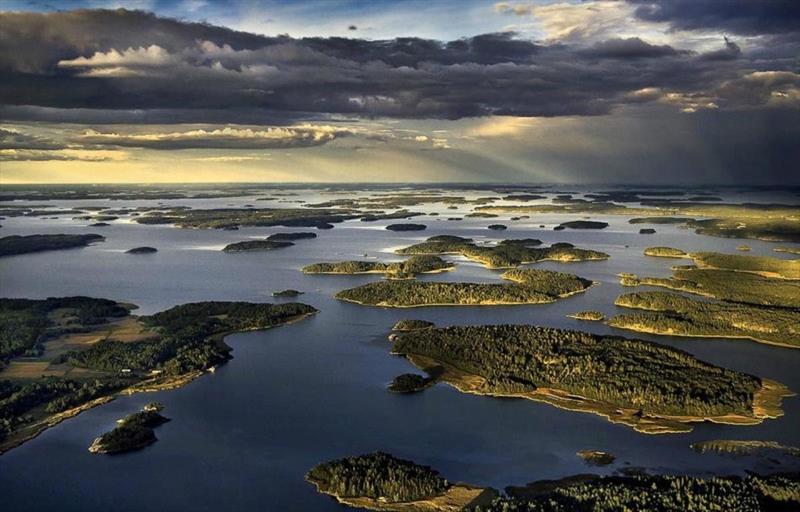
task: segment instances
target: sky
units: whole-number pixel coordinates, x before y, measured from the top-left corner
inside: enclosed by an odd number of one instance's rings
[[[438,182],[705,184],[800,185],[800,2],[793,0],[567,0],[504,2],[469,0],[314,0],[302,2],[240,0],[40,1],[3,0],[0,13],[0,183],[211,182]]]

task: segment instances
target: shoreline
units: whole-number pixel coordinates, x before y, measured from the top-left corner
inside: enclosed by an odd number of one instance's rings
[[[694,338],[723,339],[727,339],[744,340],[762,344],[794,349],[799,349],[800,345],[794,345],[778,342],[760,339],[749,336],[739,335],[723,335],[691,334],[681,333],[665,330],[660,330],[653,328],[629,327],[624,327],[617,325],[613,325],[609,323],[611,319],[603,323],[610,327],[614,328],[643,333],[668,336]],[[645,311],[660,312],[656,310],[642,310]],[[635,310],[640,308],[632,308]]]
[[[188,384],[197,378],[213,372],[212,367],[204,370],[195,370],[175,376],[155,377],[138,382],[111,394],[96,398],[90,401],[75,407],[46,417],[34,423],[23,427],[0,442],[0,456],[5,453],[35,438],[46,430],[83,412],[108,403],[121,396],[128,396],[139,393],[155,392],[176,389]],[[212,336],[213,341],[221,343],[233,351],[232,347],[224,343],[223,339],[229,335],[239,333],[257,331],[264,331],[298,322],[316,314],[316,312],[301,315],[281,324],[264,328],[229,331]]]
[[[326,482],[306,476],[305,480],[315,486],[317,492],[334,498],[338,503],[352,507],[376,511],[393,512],[458,512],[470,507],[490,504],[497,492],[488,487],[480,487],[462,483],[455,483],[444,493],[436,496],[420,500],[399,502],[388,502],[380,498],[358,497],[345,497],[322,489]]]

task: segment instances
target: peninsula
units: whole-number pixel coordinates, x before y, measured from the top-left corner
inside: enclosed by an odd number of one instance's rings
[[[317,312],[316,308],[300,303],[266,304],[239,302],[205,302],[184,304],[150,316],[134,316],[129,313],[135,306],[109,300],[84,297],[67,297],[38,300],[0,298],[0,454],[34,437],[47,428],[90,408],[112,400],[117,395],[179,387],[231,358],[231,348],[222,341],[228,333],[269,328],[300,320]]]

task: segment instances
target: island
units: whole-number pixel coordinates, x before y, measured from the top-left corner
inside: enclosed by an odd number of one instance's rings
[[[406,223],[404,224],[393,224],[387,225],[385,229],[392,231],[419,231],[427,229],[427,225],[421,224]]]
[[[412,319],[404,319],[396,322],[392,328],[392,331],[408,331],[433,327],[436,325],[432,322],[422,320]]]
[[[307,239],[312,239],[317,238],[317,234],[310,232],[287,232],[285,233],[276,233],[268,236],[265,240],[272,241],[293,241]]]
[[[47,234],[43,235],[27,235],[25,236],[13,235],[0,238],[0,257],[47,251],[84,247],[96,242],[104,241],[106,237],[96,234]]]
[[[518,215],[535,213],[548,214],[590,214],[638,216],[632,223],[646,222],[640,219],[649,216],[647,222],[660,223],[682,223],[699,234],[729,238],[756,239],[778,242],[800,242],[800,209],[797,205],[754,203],[724,203],[712,204],[702,201],[687,201],[667,199],[651,200],[635,199],[641,202],[641,207],[626,206],[612,202],[610,197],[596,195],[592,200],[557,197],[549,204],[501,205],[479,206],[477,210],[489,213]]]
[[[580,311],[570,315],[566,315],[570,318],[587,321],[602,321],[605,319],[605,315],[602,312],[593,310],[587,310],[585,311]]]
[[[654,257],[677,258],[682,258],[687,257],[687,253],[684,251],[679,249],[668,247],[658,246],[660,247],[649,247],[644,250],[644,255]]]
[[[366,455],[344,458],[320,464],[311,469],[304,477],[320,492],[332,496],[340,503],[353,507],[384,511],[456,511],[489,504],[498,494],[492,489],[451,483],[430,467],[420,465],[380,451]]]
[[[692,431],[691,423],[707,421],[738,425],[751,425],[782,415],[781,400],[792,393],[783,384],[702,362],[684,351],[646,341],[529,325],[482,325],[423,329],[393,334],[392,353],[405,357],[419,369],[436,368],[440,373],[438,380],[451,385],[462,392],[501,397],[518,397],[546,403],[568,410],[593,413],[647,434],[678,433]]]
[[[118,421],[118,425],[112,430],[95,439],[89,448],[90,453],[111,454],[117,454],[141,449],[157,441],[154,431],[155,428],[170,420],[159,413],[164,407],[157,403],[151,403],[144,407],[142,411],[129,415]]]
[[[558,226],[562,228],[577,229],[603,229],[609,226],[607,222],[580,220],[576,221],[570,221],[562,223]]]
[[[333,224],[360,217],[359,212],[351,210],[315,208],[238,208],[216,209],[178,209],[174,208],[149,212],[135,219],[136,223],[151,225],[168,224],[183,228],[224,229],[243,226],[260,227],[282,226],[289,227],[315,227],[319,229],[326,229],[333,228]]]
[[[125,252],[128,254],[150,254],[158,252],[156,248],[151,247],[147,246],[141,246],[143,247],[138,247],[130,249]]]
[[[628,221],[631,224],[685,224],[687,221],[695,219],[690,219],[683,217],[672,217],[664,216],[662,217],[654,216],[652,217],[647,217],[633,218]]]
[[[739,245],[738,247],[737,245],[737,250],[740,251],[745,252],[749,252],[751,249],[751,247],[747,245]]]
[[[583,512],[656,511],[671,512],[696,511],[763,512],[793,510],[800,506],[800,474],[782,473],[765,476],[750,473],[747,477],[702,477],[682,475],[650,475],[642,473],[607,476],[584,474],[570,476],[557,480],[538,480],[523,486],[507,486],[503,495],[491,488],[483,488],[462,483],[452,484],[431,468],[381,452],[339,459],[317,465],[306,474],[306,479],[320,492],[331,496],[340,503],[361,509],[398,512],[456,512],[460,511],[487,512]]]
[[[448,262],[437,256],[427,255],[416,255],[404,261],[389,263],[373,261],[346,261],[330,263],[317,263],[302,268],[302,272],[306,274],[342,274],[351,275],[376,273],[385,275],[388,279],[411,279],[420,274],[437,273],[452,270],[454,266],[453,262]]]
[[[735,303],[786,308],[800,308],[800,281],[765,277],[757,273],[689,266],[685,267],[673,267],[673,276],[669,278],[641,277],[630,273],[623,274],[621,282],[624,286],[637,286],[641,285],[654,286]]]
[[[768,344],[792,348],[800,348],[800,310],[786,308],[757,306],[727,302],[712,302],[694,299],[675,293],[653,291],[621,295],[616,300],[614,305],[639,310],[638,312],[616,315],[607,322],[610,326],[634,331],[662,335],[696,337],[742,338]]]
[[[273,297],[284,298],[292,298],[297,297],[305,293],[294,289],[285,289],[285,290],[273,292],[272,295]]]
[[[264,240],[249,240],[245,241],[229,244],[222,249],[223,252],[237,252],[260,251],[266,251],[289,247],[295,245],[293,242],[286,241]]]
[[[416,281],[386,281],[369,283],[355,288],[343,290],[335,295],[336,299],[363,305],[405,308],[415,307],[468,305],[483,306],[551,303],[584,291],[595,283],[572,274],[544,270],[526,269],[509,270],[500,276],[510,283],[487,283]]]
[[[388,387],[389,392],[408,394],[421,391],[435,383],[435,379],[431,377],[425,377],[418,374],[406,373],[395,377]]]
[[[613,463],[617,458],[613,455],[604,451],[594,450],[581,450],[576,453],[587,465],[594,466],[605,466]]]
[[[800,458],[800,447],[789,446],[773,441],[751,440],[723,440],[717,440],[703,441],[691,444],[689,448],[701,454],[710,453],[735,456],[755,456],[772,457],[785,455],[797,458]]]
[[[455,254],[480,263],[489,268],[514,268],[524,264],[546,261],[572,262],[602,260],[608,259],[609,255],[602,252],[577,248],[571,245],[555,244],[549,247],[531,247],[532,243],[501,243],[494,245],[478,245],[472,239],[449,235],[440,235],[429,238],[424,242],[397,250],[398,255],[440,255]]]
[[[791,254],[800,255],[800,247],[775,247],[777,248],[773,248],[773,251],[781,253],[786,253]]]
[[[690,510],[700,512],[724,511],[733,512],[763,512],[793,510],[800,505],[800,477],[796,474],[778,474],[766,476],[751,474],[745,477],[731,476],[702,477],[683,475],[663,475],[630,474],[621,476],[576,475],[558,480],[549,480],[533,482],[524,486],[510,486],[505,488],[506,496],[497,498],[487,507],[482,507],[480,512],[501,512],[514,511],[537,512],[561,512],[584,511],[600,512],[637,511],[681,512]]]
[[[34,437],[44,430],[83,411],[114,399],[117,395],[168,389],[179,387],[232,358],[231,349],[222,339],[229,333],[270,328],[301,320],[317,312],[316,308],[300,303],[266,304],[242,302],[203,302],[180,305],[149,316],[130,315],[135,306],[104,299],[83,297],[37,299],[0,299],[0,454]]]

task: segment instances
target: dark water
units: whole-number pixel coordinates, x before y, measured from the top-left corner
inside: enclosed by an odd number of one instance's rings
[[[613,299],[623,291],[615,274],[622,271],[666,277],[674,260],[642,257],[643,247],[664,244],[690,250],[735,251],[736,246],[746,242],[755,254],[773,255],[773,244],[706,237],[672,226],[656,226],[657,235],[638,235],[639,225],[627,225],[627,217],[592,217],[612,223],[603,231],[552,231],[552,225],[581,216],[536,216],[525,222],[508,222],[507,217],[449,222],[432,217],[418,218],[430,227],[422,233],[393,233],[382,229],[387,223],[348,222],[288,249],[264,253],[224,254],[218,250],[225,244],[288,229],[282,228],[243,229],[239,231],[189,230],[116,222],[109,228],[87,228],[77,220],[4,219],[1,235],[68,232],[101,232],[108,241],[88,248],[0,259],[0,296],[39,297],[83,294],[136,303],[144,315],[184,302],[207,300],[274,301],[270,292],[292,287],[306,292],[300,299],[322,311],[310,320],[268,331],[233,335],[226,340],[234,349],[234,361],[178,390],[121,398],[63,423],[0,458],[0,506],[4,510],[108,511],[221,510],[327,511],[343,509],[302,480],[305,471],[322,460],[380,450],[436,467],[449,479],[498,487],[589,471],[574,453],[582,449],[601,449],[617,454],[618,462],[597,472],[611,472],[630,465],[661,472],[734,473],[766,467],[757,459],[695,454],[688,444],[715,438],[764,439],[800,446],[800,399],[784,400],[785,417],[755,426],[697,425],[691,434],[647,436],[593,415],[569,412],[535,402],[464,395],[442,384],[414,396],[391,395],[384,387],[396,375],[413,369],[407,361],[389,355],[388,330],[397,319],[411,317],[431,320],[439,324],[526,323],[613,333],[603,324],[571,320],[564,315],[589,308],[614,314]],[[369,257],[394,258],[388,248],[407,245],[437,233],[490,238],[535,237],[549,242],[566,241],[612,254],[611,260],[567,265],[547,262],[536,267],[570,271],[602,283],[584,294],[550,305],[392,310],[350,305],[331,299],[337,290],[380,279],[376,276],[303,276],[297,269],[312,262]],[[800,351],[732,340],[678,339],[641,336],[687,350],[707,361],[774,379],[800,391]],[[154,400],[163,402],[172,421],[157,429],[158,443],[139,452],[118,456],[93,456],[86,450],[93,438],[112,427],[117,419]],[[456,271],[423,278],[435,280],[494,280],[500,273],[469,262],[461,262]],[[205,207],[250,203],[252,198],[174,202]],[[158,247],[157,255],[130,256],[121,252],[141,244]],[[484,227],[498,221],[511,226],[499,235]],[[784,469],[797,469],[797,463],[783,462]],[[101,204],[97,201],[79,201],[75,204]]]

